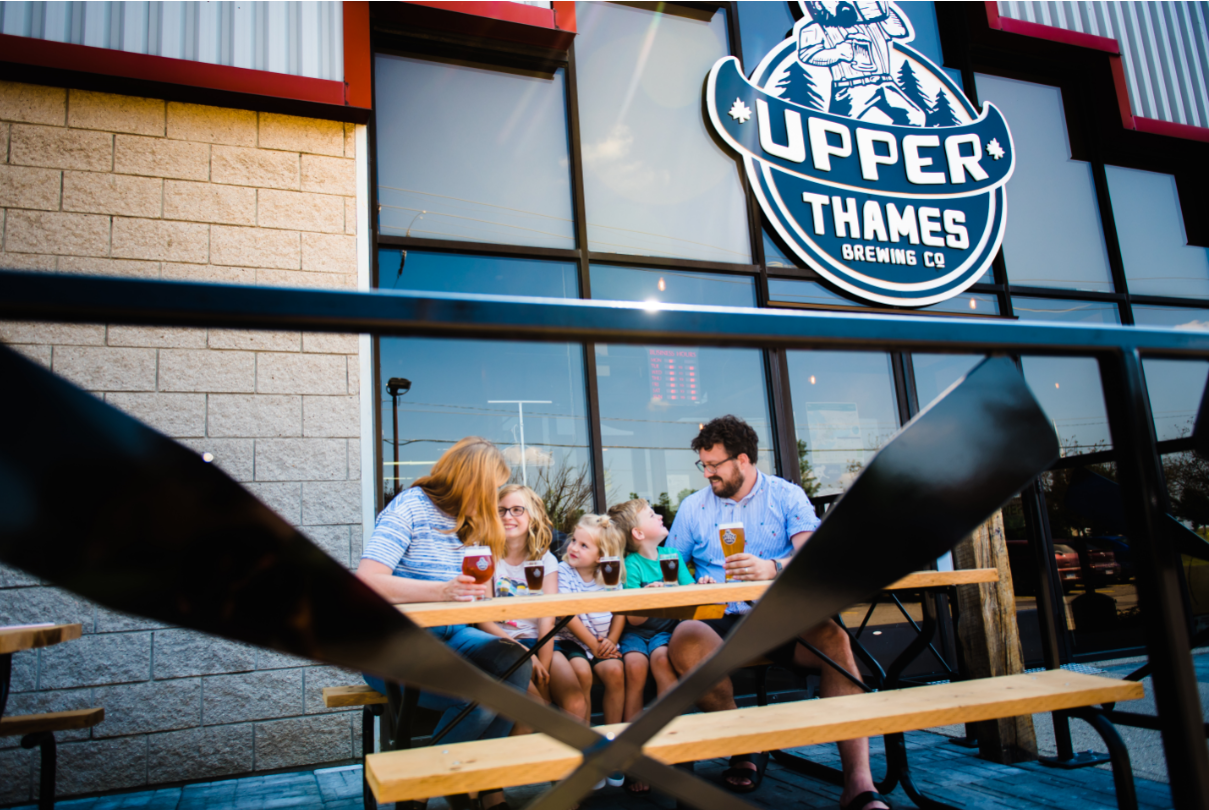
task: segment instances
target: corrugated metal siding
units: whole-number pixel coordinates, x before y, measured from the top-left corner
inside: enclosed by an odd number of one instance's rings
[[[998,2],[1000,16],[1116,39],[1119,43],[1133,112],[1136,116],[1201,127],[1209,127],[1209,93],[1206,76],[1209,71],[1209,2]]]
[[[0,0],[0,32],[6,34],[331,80],[343,81],[342,3],[312,0],[272,2],[57,2],[18,2]]]

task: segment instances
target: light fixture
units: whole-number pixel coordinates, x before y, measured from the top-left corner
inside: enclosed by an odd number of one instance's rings
[[[664,278],[660,277],[658,281],[658,288],[661,292],[666,290],[666,284]]]
[[[202,458],[205,463],[210,463],[214,461],[214,455],[209,452],[205,452],[202,454]]]
[[[389,378],[387,385],[387,391],[392,397],[396,397],[408,393],[411,386],[411,381],[405,378]]]
[[[976,310],[977,308],[977,303],[976,299],[971,298],[969,302],[970,309],[972,310]]]
[[[809,381],[812,385],[816,383],[816,378],[813,374],[809,377]]]

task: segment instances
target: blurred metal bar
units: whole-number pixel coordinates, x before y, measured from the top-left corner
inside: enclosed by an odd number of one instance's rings
[[[1060,355],[1111,355],[1136,350],[1150,357],[1209,357],[1209,333],[1130,327],[799,311],[436,293],[358,292],[138,280],[0,271],[0,319],[70,322],[336,332],[439,337],[560,342],[587,341],[638,344],[737,346],[759,348],[823,348],[843,350],[905,350],[941,353],[1000,352]]]

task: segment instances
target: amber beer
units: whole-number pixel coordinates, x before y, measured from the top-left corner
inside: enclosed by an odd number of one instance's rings
[[[661,551],[659,559],[664,585],[677,585],[679,581],[679,556],[673,551]]]
[[[495,570],[494,561],[490,548],[483,546],[466,546],[463,551],[463,559],[462,570],[463,574],[474,579],[476,584],[489,584],[489,595],[482,598],[489,598],[494,593],[494,574]]]
[[[619,584],[621,567],[622,563],[620,557],[614,556],[600,558],[599,563],[600,570],[603,583],[606,588],[611,590],[617,588]]]
[[[527,587],[530,593],[541,593],[543,589],[544,575],[544,564],[542,560],[531,561],[524,562],[524,571]]]
[[[719,537],[724,557],[727,557],[745,552],[745,538],[744,527],[742,523],[730,523],[718,525]],[[730,582],[733,578],[729,570],[726,575],[726,580]]]

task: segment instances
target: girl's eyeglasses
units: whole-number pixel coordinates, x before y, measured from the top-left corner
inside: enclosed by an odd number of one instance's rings
[[[497,511],[501,519],[507,514],[517,518],[525,514],[526,508],[520,505],[509,507],[499,507]]]

